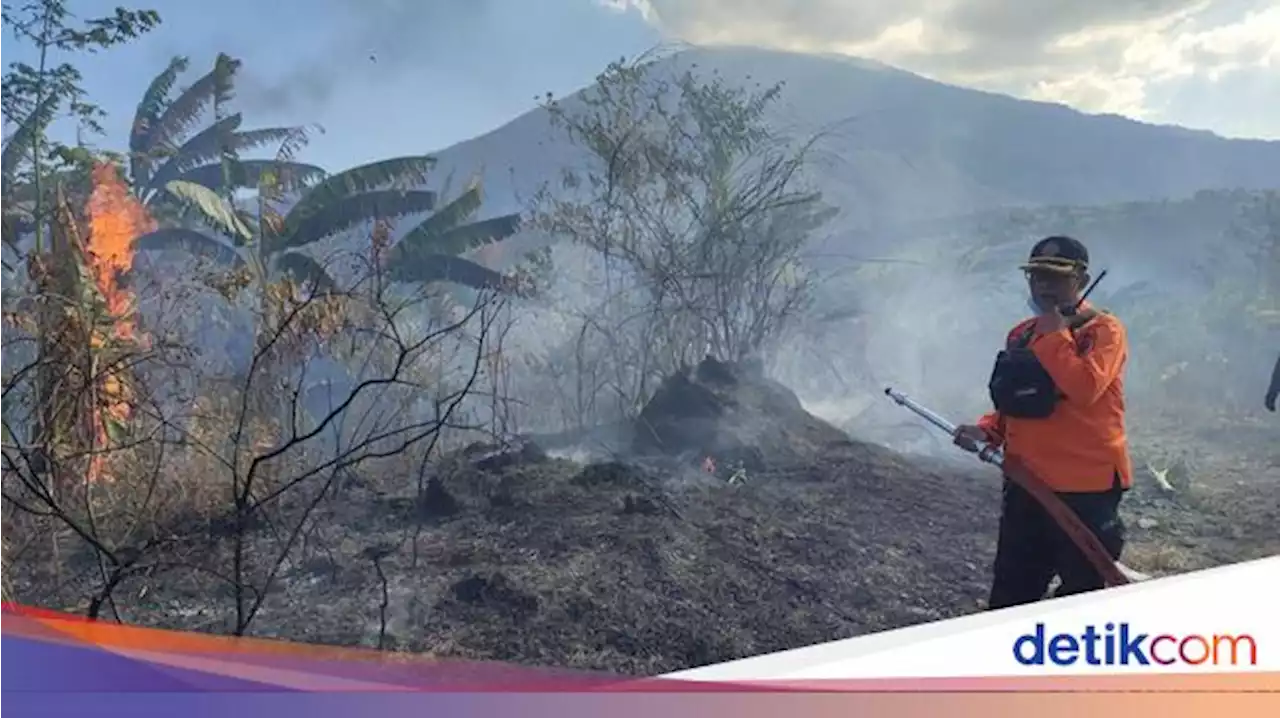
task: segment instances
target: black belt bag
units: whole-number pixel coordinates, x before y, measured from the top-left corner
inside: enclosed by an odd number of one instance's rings
[[[1006,416],[1025,419],[1042,419],[1052,415],[1060,399],[1065,398],[1050,375],[1028,346],[1035,335],[1034,323],[1011,340],[1006,348],[998,353],[988,386],[991,399],[996,410]],[[1071,318],[1069,327],[1074,337],[1076,331],[1098,315],[1097,311],[1088,311]]]
[[[988,387],[993,404],[997,411],[1004,415],[1017,418],[1038,419],[1050,416],[1062,396],[1052,378],[1032,352],[1027,348],[1020,346],[1001,351],[997,356]]]

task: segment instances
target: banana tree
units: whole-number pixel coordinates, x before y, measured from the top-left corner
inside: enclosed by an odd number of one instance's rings
[[[220,53],[212,69],[175,97],[171,93],[179,75],[188,68],[188,58],[176,57],[151,82],[136,108],[129,140],[130,174],[135,193],[145,203],[156,204],[175,199],[167,190],[170,182],[177,182],[226,191],[257,187],[264,173],[270,171],[278,178],[289,178],[300,185],[319,180],[325,173],[321,168],[282,157],[271,159],[240,159],[240,153],[270,145],[279,146],[297,143],[305,133],[300,127],[274,127],[241,131],[243,116],[238,113],[223,116],[219,109],[232,98],[235,76],[242,62]],[[202,118],[212,106],[215,116],[211,124],[192,134]],[[230,156],[235,162],[221,161]]]
[[[243,116],[238,113],[222,116],[221,109],[232,98],[235,75],[242,63],[221,53],[210,71],[174,97],[172,92],[180,74],[190,66],[187,57],[176,57],[151,82],[136,108],[129,140],[129,179],[133,193],[156,215],[173,223],[185,223],[182,207],[191,201],[194,187],[203,187],[227,193],[240,189],[257,187],[265,172],[272,172],[276,182],[297,189],[320,180],[326,173],[319,166],[293,161],[288,150],[271,159],[241,159],[239,154],[273,144],[289,150],[306,140],[303,127],[274,127],[242,131]],[[19,176],[20,158],[29,155],[38,132],[50,122],[57,109],[57,97],[51,96],[38,105],[6,141],[0,161],[4,190],[5,240],[11,243],[35,227],[26,208],[34,202],[35,187]],[[44,185],[87,188],[87,163],[62,162],[63,168],[46,178]],[[212,106],[215,117],[211,123],[193,134],[205,114]]]
[[[310,189],[282,216],[273,213],[267,201],[280,196],[280,188],[270,170],[263,172],[259,186],[260,205],[255,216],[241,211],[209,189],[188,181],[172,180],[166,186],[171,193],[179,195],[198,208],[205,221],[217,234],[184,227],[164,228],[138,238],[134,247],[141,250],[180,249],[231,269],[251,264],[261,276],[285,274],[323,290],[336,284],[319,263],[303,252],[303,248],[374,220],[392,220],[433,211],[438,197],[434,191],[402,188],[421,185],[436,159],[426,155],[390,159],[359,166],[326,178]],[[483,201],[479,184],[474,184],[414,227],[383,256],[390,280],[409,283],[450,282],[474,288],[506,286],[501,273],[459,256],[484,244],[503,240],[518,231],[519,215],[507,215],[470,223]]]
[[[259,207],[255,217],[242,212],[207,188],[175,181],[168,183],[171,191],[185,192],[219,234],[178,227],[162,229],[139,238],[134,245],[140,249],[178,249],[208,258],[227,268],[248,268],[259,310],[255,316],[264,317],[279,310],[268,280],[272,276],[285,275],[321,294],[338,284],[304,248],[352,228],[361,222],[417,215],[436,207],[436,192],[394,188],[403,185],[420,186],[427,170],[435,164],[432,157],[403,157],[356,167],[328,178],[309,190],[282,216],[270,205],[281,197],[270,172],[264,174],[258,190]],[[415,283],[446,281],[473,287],[507,286],[503,274],[456,255],[468,250],[512,235],[518,226],[518,216],[512,215],[468,223],[481,204],[480,186],[475,184],[413,227],[402,240],[380,254],[389,281]],[[260,320],[255,320],[253,329],[255,352],[268,347]],[[347,376],[343,368],[320,362],[327,370],[336,382]]]
[[[447,282],[474,289],[507,287],[507,283],[501,274],[463,256],[474,249],[504,241],[520,229],[520,215],[508,214],[473,222],[484,201],[480,182],[472,182],[462,193],[413,228],[392,246],[383,263],[391,281],[420,284]]]

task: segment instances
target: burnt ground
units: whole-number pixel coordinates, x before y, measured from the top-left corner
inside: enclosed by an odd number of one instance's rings
[[[1280,414],[1181,414],[1172,416],[1137,416],[1132,423],[1131,442],[1136,474],[1135,487],[1124,506],[1130,540],[1124,558],[1129,565],[1161,576],[1280,554],[1280,456]],[[1162,472],[1174,491],[1161,490],[1151,470]]]
[[[453,515],[429,517],[418,535],[416,565],[412,537],[419,525],[412,496],[391,494],[372,486],[353,488],[341,505],[331,505],[315,550],[285,576],[282,590],[269,601],[255,623],[255,633],[321,643],[378,645],[382,585],[372,560],[360,556],[369,547],[393,544],[402,547],[379,562],[388,580],[387,647],[461,657],[651,674],[797,647],[978,610],[995,526],[997,490],[992,478],[959,477],[920,469],[893,455],[873,448],[790,470],[779,468],[736,485],[702,475],[692,467],[603,464],[584,467],[565,461],[526,462],[493,472],[463,471],[444,484],[456,504]],[[170,610],[209,608],[206,597],[173,598]]]
[[[762,443],[797,449],[778,461],[739,450],[749,468],[741,484],[701,471],[698,453],[587,466],[529,451],[509,461],[486,461],[463,457],[443,467],[431,502],[423,505],[402,475],[359,475],[321,508],[317,526],[283,571],[252,626],[251,634],[338,645],[360,645],[446,656],[651,675],[980,611],[994,550],[999,484],[994,468],[915,459],[835,435],[807,418],[796,442],[776,423],[761,435],[740,420],[705,440],[727,452]],[[1260,421],[1250,429],[1234,427],[1229,438],[1254,448],[1235,452],[1225,438],[1170,428],[1135,431],[1135,454],[1170,468],[1171,494],[1143,474],[1123,506],[1131,537],[1124,561],[1137,569],[1163,575],[1279,553],[1277,447],[1255,439],[1272,429]],[[232,601],[222,584],[171,574],[166,578],[127,580],[120,590],[125,620],[151,625],[221,632],[231,626]],[[265,555],[278,547],[269,529],[259,529],[251,540],[251,553]],[[726,404],[750,408],[777,387],[744,398],[735,388]],[[784,396],[771,413],[786,425],[795,410]]]

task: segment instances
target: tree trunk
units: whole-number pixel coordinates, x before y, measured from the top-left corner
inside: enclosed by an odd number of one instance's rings
[[[47,252],[32,255],[29,264],[37,290],[37,346],[41,363],[36,374],[36,420],[33,436],[47,488],[55,501],[60,502],[88,468],[86,455],[92,449],[94,416],[88,380],[92,377],[89,365],[89,334],[75,303],[83,295],[81,246],[76,235],[79,224],[64,200],[54,218]]]

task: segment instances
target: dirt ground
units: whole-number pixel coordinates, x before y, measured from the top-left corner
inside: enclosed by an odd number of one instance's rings
[[[997,488],[993,477],[959,477],[913,467],[888,451],[860,446],[820,464],[753,476],[737,486],[702,475],[693,467],[604,464],[584,467],[559,459],[513,466],[489,474],[476,471],[452,476],[445,486],[457,504],[452,515],[429,517],[420,531],[413,499],[371,484],[351,488],[344,501],[332,505],[306,556],[291,567],[255,622],[255,634],[321,643],[376,645],[442,655],[650,675],[957,615],[980,608],[996,515]],[[170,587],[139,612],[175,627],[219,629],[230,617],[194,583],[180,596]],[[400,546],[374,566],[370,547]],[[387,578],[385,632],[380,607],[385,602],[378,570]]]
[[[422,505],[401,476],[359,475],[323,504],[316,528],[284,568],[251,628],[252,635],[537,665],[650,675],[808,645],[979,611],[986,594],[997,523],[999,476],[989,467],[914,459],[874,446],[851,441],[814,459],[750,472],[738,484],[708,474],[688,458],[588,465],[536,456],[483,470],[470,463],[442,475],[442,489],[430,505]],[[1136,569],[1163,575],[1280,553],[1280,442],[1265,441],[1280,420],[1186,431],[1152,422],[1133,431],[1139,481],[1122,506],[1130,537],[1124,561]],[[156,626],[222,632],[232,625],[232,601],[224,585],[188,573],[127,580],[119,589],[124,620]],[[274,533],[265,528],[255,532],[250,551],[264,555],[279,549]],[[1162,490],[1145,466],[1167,473],[1173,492]],[[71,602],[54,608],[84,610]]]
[[[1141,416],[1132,421],[1131,442],[1136,474],[1135,488],[1124,504],[1129,537],[1124,560],[1134,567],[1160,575],[1188,571],[1280,554],[1280,416],[1269,414],[1246,416],[1201,415]],[[1162,473],[1174,490],[1162,490],[1154,474]]]
[[[408,549],[386,560],[385,574],[397,576],[390,596],[388,646],[447,655],[651,675],[961,615],[983,608],[998,516],[998,475],[982,466],[967,471],[909,461],[873,447],[853,447],[845,455],[753,477],[736,486],[709,479],[690,467],[578,466],[558,461],[507,468],[496,475],[455,476],[449,484],[459,503],[458,514],[440,518],[420,535],[418,569]],[[1140,480],[1124,506],[1131,540],[1124,559],[1136,569],[1163,575],[1280,553],[1276,500],[1280,479],[1274,471],[1237,483],[1224,464],[1168,494],[1150,480]],[[377,643],[379,590],[372,567],[348,566],[334,577],[297,581],[262,615],[263,628],[305,606],[326,606],[327,619],[274,629],[279,636],[329,643]],[[371,489],[367,500],[333,523],[358,527],[352,541],[391,541],[410,528],[392,507],[406,505]]]

